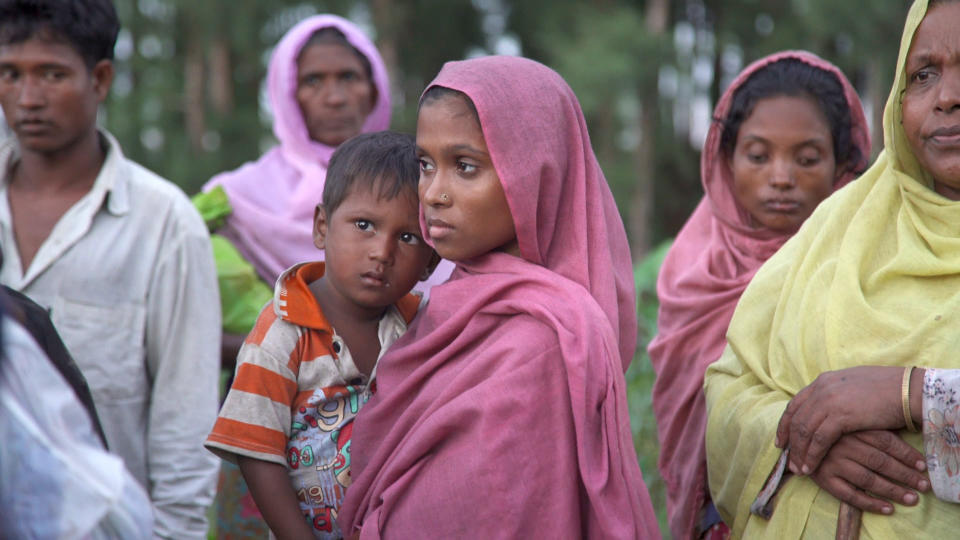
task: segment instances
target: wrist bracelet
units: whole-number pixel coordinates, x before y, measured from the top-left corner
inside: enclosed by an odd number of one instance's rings
[[[902,384],[902,407],[906,428],[908,431],[916,433],[918,430],[913,421],[910,406],[910,388],[911,376],[914,366],[910,366],[904,370],[904,374]]]

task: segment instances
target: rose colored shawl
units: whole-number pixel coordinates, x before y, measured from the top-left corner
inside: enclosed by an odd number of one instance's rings
[[[756,271],[790,236],[765,229],[755,229],[750,224],[749,213],[737,203],[732,188],[732,173],[720,147],[722,124],[715,120],[709,131],[702,154],[701,173],[705,196],[679,234],[665,260],[658,279],[659,312],[658,334],[648,348],[657,376],[653,391],[653,406],[657,421],[661,449],[659,468],[667,486],[670,527],[675,538],[689,538],[694,534],[695,520],[707,497],[706,461],[704,438],[706,420],[703,387],[703,376],[707,366],[720,357],[726,342],[725,333],[739,298]],[[714,112],[714,119],[726,118],[735,92],[750,75],[772,62],[787,58],[795,58],[835,74],[844,87],[851,114],[853,143],[860,149],[862,160],[853,170],[860,171],[866,166],[870,151],[869,134],[861,103],[854,88],[838,68],[807,51],[787,51],[768,56],[748,66],[725,91]],[[856,175],[851,172],[838,179],[835,189],[851,181]]]
[[[226,191],[233,211],[223,228],[217,231],[229,239],[253,266],[264,280],[272,285],[282,271],[300,262],[323,259],[323,253],[315,248],[312,237],[314,209],[322,194],[328,161],[336,148],[313,141],[309,136],[301,111],[295,97],[297,82],[297,58],[304,44],[317,30],[328,27],[338,28],[351,44],[369,60],[378,94],[377,100],[363,127],[362,132],[382,131],[390,126],[390,90],[385,66],[373,43],[352,23],[334,15],[318,15],[304,20],[289,30],[274,50],[269,67],[267,80],[269,101],[274,118],[273,131],[280,144],[267,152],[258,161],[245,164],[236,170],[217,175],[203,187],[205,192],[220,184]],[[444,262],[431,279],[430,284],[443,282],[452,270],[453,264]]]
[[[346,533],[362,528],[362,538],[469,537],[559,538],[564,537],[659,538],[656,520],[638,465],[630,431],[623,373],[635,348],[636,328],[629,248],[611,193],[591,149],[584,118],[573,92],[553,70],[524,58],[489,57],[446,64],[432,84],[465,92],[475,104],[493,163],[504,187],[516,227],[522,259],[495,251],[459,264],[449,282],[433,289],[431,301],[378,366],[377,392],[357,416],[352,447],[353,481],[338,520]]]

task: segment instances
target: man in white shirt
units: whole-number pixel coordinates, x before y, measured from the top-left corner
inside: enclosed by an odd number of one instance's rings
[[[87,380],[111,450],[122,457],[128,469],[150,494],[155,516],[154,536],[174,538],[203,538],[207,528],[206,509],[213,497],[219,463],[201,446],[217,414],[220,326],[218,290],[208,235],[200,217],[179,188],[125,158],[116,139],[96,126],[97,109],[108,93],[113,76],[112,55],[119,25],[111,0],[0,0],[0,102],[13,135],[0,146],[0,243],[5,255],[0,281],[50,309],[53,322]]]

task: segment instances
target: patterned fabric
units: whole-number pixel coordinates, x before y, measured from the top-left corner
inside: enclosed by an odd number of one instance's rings
[[[239,455],[285,465],[289,470],[293,488],[300,500],[302,510],[317,538],[338,538],[340,534],[335,520],[346,489],[350,484],[350,445],[353,418],[368,399],[372,380],[357,369],[345,344],[325,318],[308,285],[324,275],[324,262],[300,264],[283,273],[278,281],[273,302],[264,309],[240,352],[236,376],[213,430],[207,440],[206,447],[224,459],[234,462]],[[411,293],[387,311],[378,327],[382,353],[401,335],[417,310],[419,298]]]
[[[216,501],[216,540],[226,540],[262,539],[268,537],[269,530],[251,494],[238,466],[228,461],[222,461],[221,471],[218,483],[218,491]]]
[[[952,502],[960,502],[960,369],[927,369],[924,378],[923,407],[923,437],[929,475],[934,492],[939,499]]]
[[[700,536],[701,540],[728,540],[730,537],[730,528],[725,524],[721,522],[711,527]]]

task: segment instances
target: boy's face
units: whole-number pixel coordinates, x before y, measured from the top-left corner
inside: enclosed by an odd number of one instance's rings
[[[7,122],[24,150],[50,154],[63,150],[94,130],[98,106],[105,98],[112,82],[113,70],[110,60],[102,60],[90,71],[80,54],[66,43],[33,37],[20,43],[0,45],[0,99]]]
[[[315,218],[314,242],[317,247],[325,250],[326,270],[325,277],[334,292],[347,302],[363,308],[384,308],[394,303],[410,291],[417,281],[429,275],[428,266],[435,263],[433,250],[422,238],[419,224],[417,196],[411,192],[404,192],[392,199],[378,198],[377,185],[370,189],[351,190],[340,205],[328,216],[322,207],[318,207]]]

